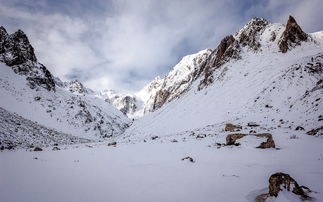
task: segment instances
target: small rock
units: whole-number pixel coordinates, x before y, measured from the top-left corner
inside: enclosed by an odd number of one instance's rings
[[[206,135],[204,134],[200,135],[200,134],[196,136],[196,139],[201,139],[206,137]]]
[[[191,157],[188,156],[181,159],[183,160],[181,161],[188,160],[192,163],[195,163],[194,159]]]
[[[259,127],[260,125],[254,122],[249,122],[248,125],[250,127]]]
[[[174,143],[178,142],[176,139],[174,139],[172,140],[170,141]]]
[[[109,145],[107,146],[116,146],[117,144],[117,142],[112,142],[107,144]]]
[[[52,147],[54,148],[51,150],[56,151],[60,150],[60,148],[55,146],[56,147]]]
[[[154,140],[160,137],[156,136],[154,136],[150,138],[153,140]]]
[[[304,127],[298,126],[294,129],[298,131],[299,130],[306,130],[303,128]]]
[[[43,151],[43,149],[39,147],[36,147],[32,150],[35,151]]]

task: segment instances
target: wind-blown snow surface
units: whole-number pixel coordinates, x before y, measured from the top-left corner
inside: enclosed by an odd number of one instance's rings
[[[323,201],[323,151],[322,144],[323,139],[305,135],[304,132],[295,131],[294,133],[298,139],[290,138],[290,131],[286,129],[279,129],[274,132],[280,135],[275,138],[276,143],[280,150],[272,149],[259,149],[253,148],[260,142],[256,138],[245,140],[241,139],[241,147],[224,147],[218,148],[213,144],[216,142],[223,143],[225,139],[225,133],[218,132],[214,133],[216,127],[195,131],[195,134],[205,134],[206,138],[198,139],[190,133],[160,138],[154,140],[138,141],[119,140],[116,147],[109,147],[105,144],[99,145],[91,144],[77,148],[69,148],[58,151],[47,150],[42,152],[31,152],[21,151],[0,153],[0,191],[1,201],[12,202],[24,202],[29,201],[38,202],[72,202],[103,201],[124,202],[129,201],[152,202],[192,202],[201,201],[205,202],[224,201],[228,202],[245,201],[254,201],[255,196],[268,191],[268,177],[275,172],[287,172],[302,185],[307,186],[314,191],[321,192],[310,194],[319,201]],[[300,201],[297,197],[286,195],[280,195],[278,199],[293,198],[285,201]],[[188,155],[194,159],[195,163],[180,160]],[[304,148],[305,152],[300,152],[300,148]],[[172,142],[175,138],[179,142]],[[274,199],[270,201],[284,201]]]

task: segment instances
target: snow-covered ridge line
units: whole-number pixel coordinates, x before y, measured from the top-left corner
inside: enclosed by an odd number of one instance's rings
[[[56,131],[55,134],[70,134],[81,139],[90,139],[98,141],[102,139],[119,135],[123,133],[130,123],[130,121],[125,115],[115,108],[109,103],[97,97],[93,91],[85,87],[80,81],[63,82],[58,78],[54,78],[44,65],[39,63],[34,53],[34,49],[29,42],[28,38],[21,30],[9,35],[3,27],[0,27],[0,93],[2,97],[0,101],[0,107],[9,112],[14,113],[33,123],[36,123],[42,126],[34,127],[36,131],[40,127],[51,128]],[[24,141],[24,137],[18,138],[21,131],[13,131],[9,136],[2,133],[1,137],[5,138],[7,142],[15,142],[17,147],[18,144],[26,146],[26,144],[18,141]],[[47,142],[46,138],[48,137],[46,130],[42,129],[41,135],[37,137],[39,142]],[[27,139],[28,134],[33,133],[29,131],[25,134]]]

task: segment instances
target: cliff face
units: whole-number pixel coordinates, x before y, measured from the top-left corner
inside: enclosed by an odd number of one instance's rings
[[[285,53],[290,49],[296,46],[301,44],[302,41],[306,41],[308,38],[308,36],[301,28],[297,23],[295,19],[291,16],[289,16],[289,18],[287,22],[285,30],[281,36],[279,43],[279,47],[281,52]]]
[[[34,50],[24,32],[20,30],[14,33],[9,35],[4,27],[0,26],[0,62],[4,62],[4,63],[12,68],[16,74],[25,75],[30,87],[30,88],[34,89],[39,87],[43,87],[49,91],[55,91],[55,84],[54,79],[52,75],[45,66],[38,62],[34,52]]]

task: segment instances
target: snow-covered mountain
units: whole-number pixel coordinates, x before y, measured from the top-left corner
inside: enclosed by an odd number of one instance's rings
[[[0,106],[8,121],[21,123],[19,127],[10,129],[12,125],[1,121],[1,142],[3,147],[38,146],[42,146],[55,142],[62,143],[61,139],[71,136],[74,142],[84,142],[84,139],[98,139],[122,134],[130,122],[128,118],[110,104],[99,98],[89,89],[85,88],[79,81],[63,82],[57,78],[55,79],[45,66],[38,62],[33,49],[26,35],[21,30],[9,35],[3,27],[0,27],[0,91],[1,97],[0,102]],[[36,126],[35,132],[29,130],[30,126],[24,125],[30,123]],[[51,141],[47,141],[49,134],[62,134],[60,135],[51,135]],[[70,140],[64,143],[69,144]],[[52,133],[47,131],[55,131]],[[37,133],[34,137],[33,133]]]
[[[212,51],[211,49],[206,49],[194,54],[185,56],[178,64],[174,66],[172,70],[163,78],[157,77],[138,92],[131,94],[121,94],[114,91],[108,90],[102,91],[100,95],[109,99],[114,106],[130,117],[139,117],[143,116],[147,113],[152,112],[160,108],[165,104],[171,101],[180,97],[184,93],[189,90],[196,76],[200,70],[203,65],[205,65],[206,59],[208,58]]]
[[[165,93],[158,84],[153,106],[159,106],[159,109],[135,121],[133,125],[127,130],[126,134],[165,135],[205,127],[209,125],[231,122],[240,123],[245,126],[249,122],[257,122],[268,127],[283,127],[280,122],[288,123],[285,127],[295,128],[299,125],[308,130],[321,127],[322,108],[322,78],[323,48],[322,33],[307,34],[303,32],[293,17],[290,17],[286,25],[276,23],[272,23],[260,18],[254,18],[235,34],[225,37],[211,54],[205,52],[206,59],[193,74],[189,89],[180,94]],[[164,97],[170,97],[174,95],[181,98],[168,102],[157,102]]]
[[[43,152],[27,152],[22,150],[13,152],[0,152],[0,196],[5,201],[112,201],[116,202],[133,201],[183,201],[187,202],[238,201],[271,201],[275,202],[290,201],[323,201],[322,169],[323,165],[323,109],[322,105],[323,85],[323,32],[305,34],[294,18],[290,17],[286,25],[272,23],[260,18],[254,18],[235,34],[225,37],[213,51],[208,49],[183,58],[164,79],[158,77],[138,92],[132,95],[117,93],[113,91],[94,92],[78,81],[64,82],[52,76],[46,67],[37,62],[26,36],[18,40],[1,29],[0,43],[0,96],[0,149],[26,148],[42,146]],[[131,122],[124,114],[130,116],[143,116]],[[87,143],[63,147],[62,144]],[[101,143],[102,137],[114,136]]]

